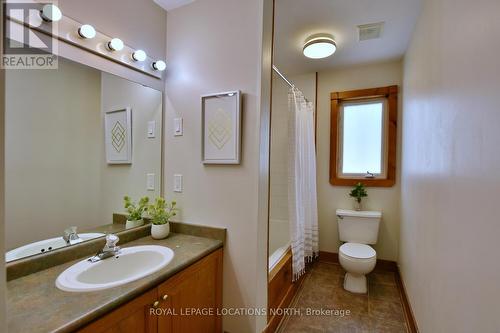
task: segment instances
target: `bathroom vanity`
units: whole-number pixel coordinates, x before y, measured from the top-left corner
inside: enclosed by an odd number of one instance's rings
[[[183,270],[156,287],[118,308],[109,314],[78,331],[82,333],[120,332],[221,332],[221,317],[216,314],[221,307],[222,301],[222,250],[219,249]],[[202,315],[203,311],[213,315]]]
[[[174,252],[174,256],[167,266],[156,272],[138,280],[113,288],[90,292],[67,292],[58,289],[55,284],[57,277],[68,268],[88,256],[84,256],[78,260],[62,264],[9,281],[7,285],[8,327],[9,332],[138,332],[221,332],[221,317],[216,315],[222,304],[222,252],[223,240],[213,234],[225,234],[225,232],[214,231],[189,233],[189,226],[178,227],[187,233],[172,233],[166,240],[154,240],[149,236],[144,237],[122,244],[123,248],[146,245],[156,245],[168,247]],[[194,313],[195,309],[210,311],[209,315]]]

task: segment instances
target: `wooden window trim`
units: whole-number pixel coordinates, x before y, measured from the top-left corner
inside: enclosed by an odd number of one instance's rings
[[[398,86],[392,86],[375,88],[331,93],[330,155],[330,184],[337,186],[353,186],[360,182],[369,187],[390,187],[394,186],[396,181],[397,137],[398,98]],[[339,178],[337,175],[337,165],[339,150],[338,144],[339,140],[339,113],[342,102],[367,99],[379,98],[382,97],[387,98],[388,116],[388,134],[387,179],[379,179]]]

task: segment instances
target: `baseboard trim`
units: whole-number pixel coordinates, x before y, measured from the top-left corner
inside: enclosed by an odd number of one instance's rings
[[[418,327],[409,301],[404,283],[402,279],[400,271],[398,266],[396,274],[396,280],[402,301],[405,318],[408,327],[409,333],[419,333]]]
[[[402,302],[406,323],[408,327],[410,333],[419,333],[418,327],[412,310],[400,272],[399,268],[396,262],[387,260],[383,260],[377,259],[376,270],[395,272],[396,281]],[[319,251],[319,261],[338,264],[339,262],[338,253],[327,252],[325,251]]]

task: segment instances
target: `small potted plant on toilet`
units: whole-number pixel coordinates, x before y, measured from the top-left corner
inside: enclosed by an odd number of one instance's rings
[[[124,205],[128,213],[126,224],[126,229],[142,226],[144,223],[143,217],[143,213],[146,209],[149,202],[149,197],[142,197],[138,203],[133,202],[129,196],[124,196]]]
[[[170,231],[169,221],[171,217],[175,216],[177,211],[176,204],[175,200],[170,203],[166,202],[164,198],[158,197],[153,204],[149,205],[147,209],[150,218],[152,223],[151,230],[151,234],[152,238],[157,239],[163,239],[167,237]]]
[[[359,182],[354,187],[349,194],[349,195],[355,199],[355,210],[357,211],[361,211],[362,209],[362,198],[367,197],[368,195],[366,190],[365,189],[363,184]]]

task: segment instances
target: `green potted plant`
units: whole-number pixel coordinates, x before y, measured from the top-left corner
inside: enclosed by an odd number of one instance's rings
[[[349,196],[353,197],[355,200],[355,210],[357,211],[361,211],[362,209],[362,198],[367,197],[368,195],[363,184],[359,182],[354,187],[349,194]]]
[[[173,201],[169,203],[163,197],[158,197],[153,204],[148,205],[147,211],[152,223],[151,234],[154,239],[163,239],[167,237],[170,231],[169,221],[171,217],[175,216],[178,209],[176,207],[176,203],[177,202]]]
[[[129,196],[124,196],[124,206],[128,214],[126,224],[126,229],[127,229],[144,225],[143,214],[146,209],[149,202],[149,197],[142,197],[138,203],[133,202]]]

